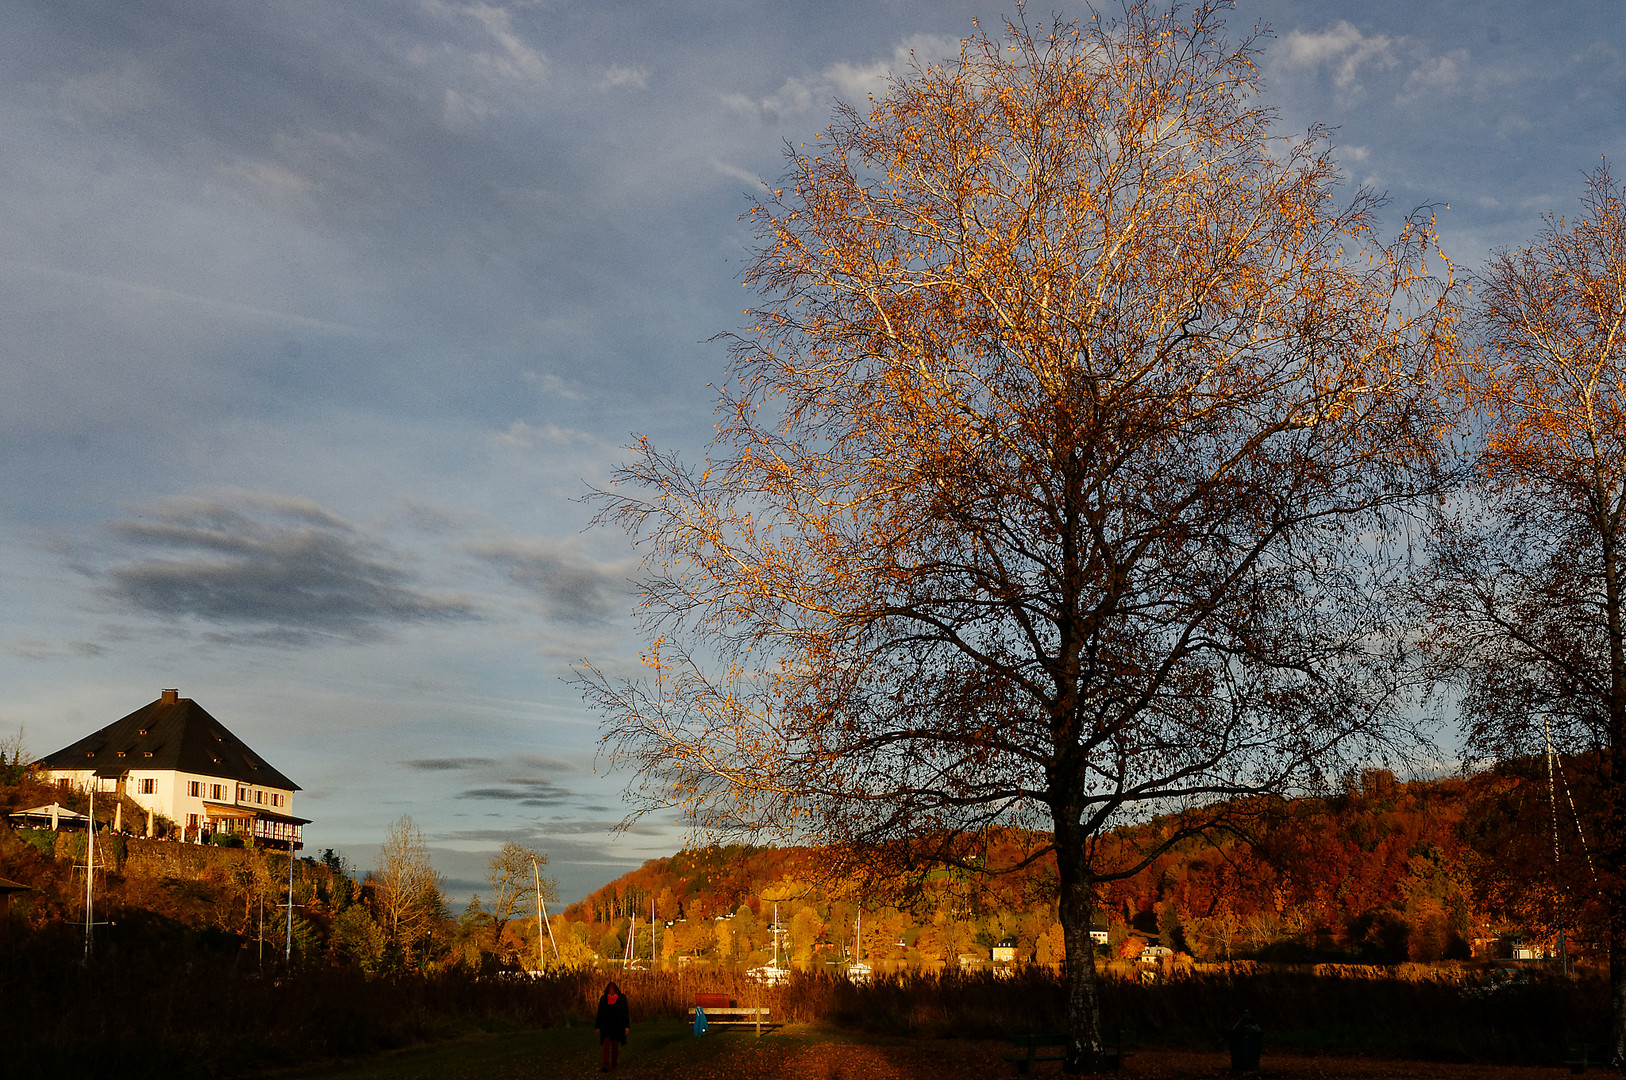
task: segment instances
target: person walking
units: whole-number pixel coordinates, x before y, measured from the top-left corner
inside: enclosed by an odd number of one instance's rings
[[[630,1028],[630,1011],[627,997],[613,980],[607,986],[599,1001],[595,1021],[595,1028],[600,1039],[602,1056],[601,1071],[609,1071],[615,1068],[618,1062],[619,1048],[626,1042]]]

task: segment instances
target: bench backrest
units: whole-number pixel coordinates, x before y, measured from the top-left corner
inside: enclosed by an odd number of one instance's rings
[[[726,1008],[732,1006],[732,1001],[728,994],[704,993],[695,993],[694,1005],[701,1008]]]

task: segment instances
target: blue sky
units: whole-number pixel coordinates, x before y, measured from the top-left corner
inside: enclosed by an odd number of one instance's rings
[[[547,850],[567,901],[681,842],[655,819],[615,837],[625,779],[595,759],[599,724],[561,677],[582,658],[614,672],[634,663],[632,550],[619,534],[587,530],[583,491],[602,482],[635,434],[696,454],[709,439],[723,348],[706,340],[740,323],[746,192],[780,172],[783,147],[820,129],[837,97],[858,102],[911,60],[951,56],[976,17],[992,27],[1013,5],[945,2],[385,2],[16,0],[0,7],[0,651],[0,727],[44,755],[178,686],[298,782],[310,848],[337,847],[366,869],[390,821],[411,813],[461,905],[496,845],[509,838]],[[1626,157],[1626,42],[1618,3],[1243,3],[1227,20],[1234,31],[1269,25],[1261,67],[1285,132],[1328,123],[1348,178],[1390,195],[1392,224],[1418,204],[1438,204],[1446,250],[1469,271],[1493,248],[1528,241],[1546,211],[1574,207],[1585,170]]]

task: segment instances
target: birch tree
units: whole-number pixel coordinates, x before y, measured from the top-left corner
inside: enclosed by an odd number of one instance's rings
[[[375,904],[381,926],[388,939],[408,959],[441,918],[444,904],[441,892],[442,877],[433,869],[424,836],[407,814],[392,824],[380,849],[377,867],[370,877],[374,887]]]
[[[1604,167],[1589,175],[1578,215],[1549,217],[1532,245],[1495,254],[1475,290],[1479,364],[1466,387],[1482,418],[1467,487],[1436,524],[1436,557],[1419,591],[1432,619],[1431,644],[1442,671],[1459,686],[1470,753],[1502,759],[1549,750],[1593,752],[1601,763],[1604,812],[1596,845],[1597,892],[1566,897],[1572,911],[1603,897],[1612,992],[1612,1052],[1616,1066],[1626,1063],[1626,765],[1626,204],[1626,194]]]
[[[841,104],[828,131],[787,153],[787,174],[748,211],[757,236],[749,327],[734,337],[715,439],[704,464],[640,443],[601,508],[644,544],[645,675],[624,680],[585,667],[584,692],[605,717],[610,750],[638,770],[647,809],[674,807],[699,832],[778,832],[854,855],[901,850],[980,869],[978,839],[994,827],[1030,828],[1041,839],[1028,858],[1055,857],[1068,984],[1069,1071],[1105,1064],[1089,926],[1100,882],[1135,871],[1163,845],[1206,826],[1218,801],[1312,785],[1347,758],[1383,752],[1403,737],[1399,694],[1410,670],[1371,599],[1387,568],[1384,528],[1427,477],[1437,451],[1434,369],[1451,346],[1450,277],[1424,217],[1381,239],[1372,193],[1345,196],[1323,130],[1283,138],[1260,101],[1253,40],[1228,41],[1214,6],[1047,26],[1021,22],[967,39],[957,60],[904,73],[867,112]],[[1156,812],[1178,823],[1130,861],[1105,859],[1099,842],[1118,826]]]

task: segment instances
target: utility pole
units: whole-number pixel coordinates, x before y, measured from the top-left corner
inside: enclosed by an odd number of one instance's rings
[[[288,852],[289,866],[288,870],[287,901],[287,920],[285,946],[285,966],[291,966],[291,948],[293,905],[293,889],[294,845],[290,837]]]
[[[94,797],[98,779],[92,775],[89,799],[89,814],[87,832],[87,844],[85,922],[85,945],[84,962],[88,967],[92,954],[93,924],[93,894],[95,841]]]

